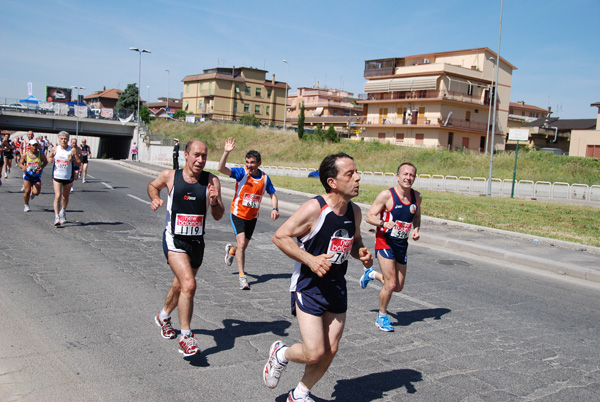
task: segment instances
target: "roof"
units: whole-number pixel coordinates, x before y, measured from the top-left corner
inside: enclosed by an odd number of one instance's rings
[[[527,104],[523,102],[510,102],[509,107],[512,108],[518,108],[530,110],[534,110],[542,112],[547,112],[547,109],[542,108],[532,105]]]
[[[435,52],[417,55],[412,55],[400,57],[395,57],[395,59],[418,58],[432,58],[436,56],[450,56],[454,54],[474,53],[487,52],[491,53],[495,58],[498,58],[497,53],[486,47],[476,48],[460,50],[449,51],[441,52]],[[518,69],[505,59],[500,57],[501,60],[514,70]],[[394,59],[387,57],[385,58],[381,58],[369,60],[366,60],[366,62],[386,59]]]
[[[555,127],[561,130],[594,130],[596,126],[597,119],[565,119],[561,120],[560,118],[540,118],[524,126],[529,127],[545,127],[545,123],[550,127]]]
[[[101,91],[85,96],[84,95],[84,99],[103,98],[105,98],[118,99],[123,90],[117,89],[110,89]]]

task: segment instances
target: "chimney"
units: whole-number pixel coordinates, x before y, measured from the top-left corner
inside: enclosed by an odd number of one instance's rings
[[[272,74],[272,84],[275,85],[275,74]]]

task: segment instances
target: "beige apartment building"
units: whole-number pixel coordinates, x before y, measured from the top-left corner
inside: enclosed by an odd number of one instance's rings
[[[364,116],[360,126],[363,132],[352,138],[393,143],[398,145],[455,150],[462,149],[483,152],[486,148],[486,142],[491,140],[492,123],[488,124],[492,119],[493,88],[496,75],[495,70],[497,54],[488,48],[471,49],[365,61],[364,77],[368,80],[364,87],[368,99],[357,102],[364,106]],[[512,72],[517,68],[501,57],[499,67],[497,111],[494,150],[504,150],[509,110]]]
[[[600,158],[600,102],[597,102],[590,105],[593,107],[597,107],[597,117],[595,127],[590,127],[590,129],[584,130],[573,130],[571,133],[569,155],[576,156],[596,158]]]
[[[275,81],[274,73],[271,80],[266,80],[266,70],[244,67],[232,68],[218,67],[210,69],[205,69],[202,74],[190,75],[183,78],[183,110],[204,119],[225,120],[236,120],[245,115],[255,115],[265,124],[283,124],[285,109],[285,95],[288,88],[287,83]]]

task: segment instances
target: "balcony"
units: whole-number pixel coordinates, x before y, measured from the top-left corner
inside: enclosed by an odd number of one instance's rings
[[[361,118],[357,121],[356,125],[362,127],[371,127],[375,126],[382,127],[401,127],[408,128],[412,127],[419,128],[433,127],[438,128],[443,127],[444,121],[440,118],[435,119],[437,120],[426,119],[418,121],[415,115],[411,120],[401,117],[389,117],[380,119],[379,116],[369,116]],[[471,131],[475,131],[484,133],[487,129],[487,122],[477,122],[458,119],[454,118],[450,118],[447,125],[445,127],[448,129],[463,129]]]
[[[484,106],[482,105],[489,105],[489,101],[486,96],[482,101],[483,95],[469,95],[462,92],[439,90],[420,90],[418,91],[388,92],[367,94],[366,100],[359,100],[358,103],[369,103],[375,101],[417,100],[449,100]]]

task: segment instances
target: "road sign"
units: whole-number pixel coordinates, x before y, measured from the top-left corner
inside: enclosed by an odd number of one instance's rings
[[[508,140],[513,141],[527,141],[529,136],[529,130],[527,129],[520,129],[510,128],[509,133]]]

